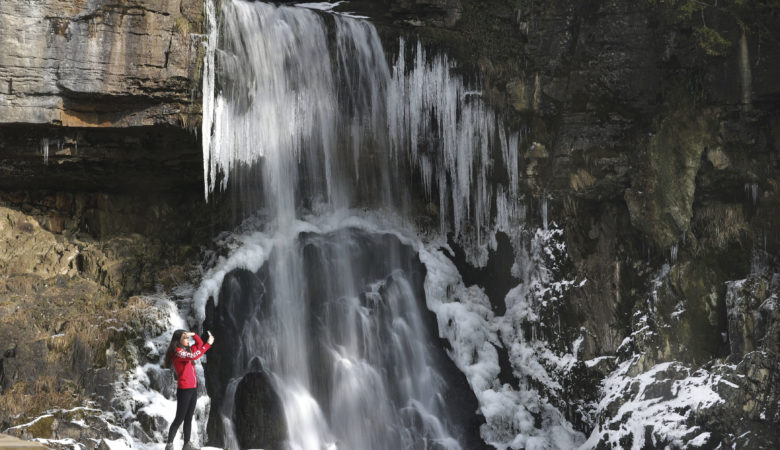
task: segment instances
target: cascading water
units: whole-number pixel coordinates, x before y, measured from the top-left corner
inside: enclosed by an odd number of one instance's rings
[[[452,62],[444,55],[429,57],[419,42],[410,54],[402,38],[396,64],[390,69],[377,32],[368,21],[330,15],[335,32],[330,35],[323,16],[303,8],[281,7],[259,3],[243,3],[236,0],[223,3],[221,18],[222,41],[214,62],[219,68],[219,90],[213,80],[204,84],[204,176],[207,192],[226,187],[229,179],[234,179],[233,188],[240,191],[257,180],[246,178],[255,163],[262,165],[262,185],[249,188],[263,191],[263,198],[251,207],[262,205],[277,217],[293,218],[297,207],[320,208],[319,213],[364,205],[407,213],[409,180],[420,179],[420,187],[428,197],[437,194],[440,231],[454,230],[455,234],[480,246],[491,223],[491,207],[503,208],[498,212],[515,218],[521,202],[517,191],[519,134],[506,132],[500,120],[481,98],[479,92],[468,89],[461,78],[451,74]],[[494,186],[489,177],[497,170],[506,170],[507,186]],[[210,75],[214,69],[207,62],[205,72]],[[491,158],[492,148],[500,151]],[[244,199],[253,195],[242,192]]]
[[[380,107],[386,91],[389,72],[376,31],[366,22],[336,17],[334,49],[330,49],[326,24],[318,14],[302,8],[282,7],[259,3],[225,2],[222,12],[223,41],[217,55],[222,92],[216,98],[213,114],[213,136],[203,143],[209,145],[205,175],[209,190],[213,190],[220,176],[222,188],[226,187],[229,177],[237,177],[237,189],[246,189],[240,177],[256,162],[262,164],[262,203],[278,222],[279,229],[288,227],[302,202],[315,202],[334,210],[348,207],[354,190],[349,185],[359,178],[359,148],[369,146],[384,114]],[[349,149],[352,155],[345,155],[343,149]]]
[[[470,263],[485,264],[495,230],[519,230],[526,209],[519,191],[519,147],[526,144],[522,133],[508,133],[494,111],[452,71],[454,65],[445,55],[427,55],[421,44],[408,45],[402,38],[396,62],[390,67],[375,29],[368,21],[294,7],[226,0],[221,5],[219,31],[211,27],[204,71],[204,174],[207,198],[217,188],[239,194],[241,209],[254,215],[225,242],[230,254],[214,263],[194,297],[195,315],[220,336],[205,368],[212,409],[208,425],[209,442],[235,447],[314,449],[483,448],[486,441],[496,446],[571,447],[582,438],[553,406],[535,391],[519,392],[499,381],[497,347],[512,346],[513,366],[543,380],[544,370],[528,362],[534,351],[530,345],[502,342],[501,336],[518,336],[545,270],[522,265],[529,274],[506,298],[513,317],[495,318],[482,291],[465,287],[453,263],[439,250],[450,230],[467,251]],[[439,217],[439,226],[419,228],[412,217],[423,209]],[[209,1],[206,14],[213,23],[215,14]],[[446,351],[438,336],[445,336],[452,348]],[[556,232],[535,233],[540,241]]]
[[[287,239],[279,237],[270,245],[267,262],[254,272],[242,269],[230,271],[223,279],[218,304],[209,303],[207,325],[224,338],[215,346],[207,368],[207,382],[213,405],[210,432],[223,436],[214,440],[231,448],[331,448],[364,449],[433,448],[471,448],[476,423],[469,423],[478,405],[447,396],[468,390],[464,382],[452,379],[457,370],[446,355],[436,348],[432,322],[421,304],[425,270],[413,248],[392,235],[366,231],[353,227],[337,227],[332,231],[302,232],[291,243],[293,249],[279,244]],[[452,416],[447,409],[466,412]],[[246,382],[248,376],[260,381]]]
[[[207,193],[230,182],[247,209],[264,208],[261,229],[204,282],[195,299],[208,326],[222,336],[208,358],[207,381],[213,407],[209,424],[209,440],[231,447],[382,449],[415,448],[474,448],[478,446],[477,401],[450,359],[436,345],[435,322],[425,309],[424,268],[412,247],[391,235],[347,227],[317,227],[316,217],[346,217],[349,208],[360,206],[403,212],[408,192],[403,180],[411,178],[410,169],[420,168],[425,189],[454,194],[440,199],[444,224],[452,216],[458,227],[474,216],[481,224],[488,216],[486,168],[488,145],[495,133],[495,119],[459,79],[449,77],[450,64],[442,57],[429,64],[421,47],[417,48],[412,73],[406,74],[403,45],[394,74],[389,68],[375,28],[366,21],[318,13],[307,9],[227,0],[221,9],[221,42],[213,51],[217,70],[207,64],[204,98],[213,95],[213,100],[204,100],[204,164]],[[417,152],[422,140],[432,139],[449,152]],[[436,124],[423,125],[433,113]],[[471,195],[471,185],[478,185],[476,198]],[[315,218],[302,220],[304,212]]]

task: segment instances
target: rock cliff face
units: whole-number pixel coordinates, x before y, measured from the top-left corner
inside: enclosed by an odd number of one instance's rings
[[[201,1],[76,1],[72,2],[36,1],[32,2],[4,2],[0,9],[0,42],[4,51],[0,54],[0,76],[3,80],[0,120],[3,124],[14,123],[55,125],[66,127],[126,127],[168,124],[180,126],[191,112],[192,100],[197,89],[197,59],[200,47],[199,33],[202,26]]]
[[[779,437],[768,430],[780,421],[771,375],[780,362],[774,354],[778,259],[778,137],[780,133],[777,111],[780,90],[771,80],[780,73],[780,67],[765,55],[779,53],[778,41],[770,30],[778,28],[778,11],[761,5],[735,11],[732,4],[698,10],[694,17],[680,11],[684,4],[621,2],[390,2],[377,17],[391,30],[420,36],[429,45],[440,46],[482,77],[489,97],[524,134],[526,152],[520,156],[521,186],[532,207],[548,198],[549,220],[562,224],[573,272],[588,282],[580,289],[572,290],[563,306],[541,308],[541,316],[562,321],[559,329],[527,323],[527,329],[542,333],[550,346],[568,348],[577,336],[583,338],[578,355],[587,371],[561,377],[573,384],[560,401],[574,406],[597,392],[607,398],[588,414],[570,413],[570,420],[590,436],[589,445],[664,446],[731,444],[771,448]],[[700,400],[685,397],[683,380],[704,369],[730,380],[713,389],[725,400],[696,418],[689,412],[701,406]],[[680,401],[669,410],[683,415],[691,432],[678,436],[631,409]],[[343,8],[368,14],[376,2],[353,2]],[[721,48],[713,49],[701,30],[714,31],[724,42]],[[487,290],[496,280],[484,279],[479,283]],[[624,431],[638,425],[640,432]]]
[[[754,448],[780,446],[776,430],[780,422],[777,295],[780,288],[780,117],[780,54],[778,9],[769,5],[738,2],[691,11],[688,2],[585,1],[355,0],[339,7],[373,18],[390,50],[401,34],[454,56],[464,74],[482,83],[485,96],[523,136],[520,184],[534,222],[543,202],[564,233],[570,271],[588,282],[569,293],[563,303],[540,307],[539,316],[560,319],[560,327],[533,327],[551,347],[568,348],[581,336],[576,370],[560,376],[571,389],[554,399],[568,408],[569,421],[591,438],[589,444],[658,447],[731,445]],[[0,354],[0,399],[67,388],[35,385],[35,372],[16,368],[13,355],[49,351],[55,346],[40,339],[60,333],[67,325],[45,322],[37,334],[17,333],[2,324],[35,320],[9,313],[47,299],[54,285],[67,297],[82,289],[114,299],[150,290],[163,279],[184,280],[193,245],[203,244],[226,216],[203,202],[200,140],[190,130],[199,122],[202,1],[38,1],[0,2],[0,203],[3,213],[0,283],[6,284],[0,316],[0,341],[16,345]],[[642,410],[658,415],[677,413],[686,430],[650,425]],[[722,400],[700,407],[693,385],[712,387]],[[498,271],[472,281],[488,289],[494,284]],[[518,372],[508,365],[503,373],[507,382],[517,383]],[[0,413],[0,429],[18,423]],[[31,417],[47,407],[18,411]]]
[[[24,438],[73,439],[92,447],[119,434],[110,430],[99,410],[115,407],[110,385],[139,360],[137,353],[149,331],[159,330],[159,312],[153,302],[132,295],[170,288],[190,279],[199,244],[214,233],[210,208],[202,200],[202,165],[198,140],[191,128],[199,121],[202,1],[13,1],[0,3],[0,212],[0,384],[0,429],[24,424],[48,410],[90,405],[77,411],[58,412],[30,425],[10,430]],[[94,431],[88,434],[77,422],[88,422]]]
[[[197,140],[186,130],[199,121],[199,72],[201,56],[202,1],[183,1],[148,1],[4,2],[0,7],[0,107],[1,160],[4,190],[50,188],[57,190],[171,189],[171,184],[197,183]],[[140,181],[150,174],[163,184]]]

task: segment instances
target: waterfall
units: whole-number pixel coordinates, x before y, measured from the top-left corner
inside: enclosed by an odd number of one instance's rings
[[[506,129],[502,119],[456,71],[454,61],[401,38],[393,60],[386,55],[376,29],[367,20],[303,8],[233,0],[222,0],[217,31],[210,30],[204,70],[203,137],[205,191],[208,200],[216,190],[236,196],[247,220],[219,243],[226,254],[213,260],[193,298],[195,318],[219,336],[204,370],[212,409],[207,427],[209,443],[234,448],[345,449],[475,449],[488,447],[571,448],[583,440],[544,392],[500,382],[499,374],[507,368],[560,391],[541,362],[559,371],[571,366],[574,356],[552,353],[535,337],[525,342],[523,325],[533,320],[546,292],[563,292],[574,280],[551,280],[543,261],[564,250],[556,223],[547,220],[547,197],[541,199],[543,230],[527,230],[522,223],[527,209],[520,190],[520,147],[528,145],[524,132]],[[483,266],[497,246],[496,229],[512,235],[516,249],[534,244],[514,262],[522,283],[506,295],[507,315],[496,317],[483,290],[466,286],[444,250],[450,231],[472,265]],[[512,367],[500,367],[497,348],[503,348]],[[416,221],[423,209],[427,214],[422,225]],[[210,23],[217,14],[207,8]]]
[[[204,70],[203,136],[205,193],[228,189],[239,196],[242,208],[258,215],[233,234],[232,252],[207,273],[194,299],[196,316],[219,336],[206,367],[206,381],[212,406],[208,427],[209,442],[234,448],[347,449],[480,448],[478,403],[467,382],[437,341],[436,318],[426,309],[425,270],[413,242],[365,224],[356,227],[348,218],[355,207],[386,212],[379,215],[407,217],[416,178],[429,199],[438,196],[440,231],[452,228],[465,239],[485,247],[491,207],[500,200],[505,224],[516,210],[516,184],[493,194],[490,182],[492,148],[512,163],[508,178],[517,183],[517,135],[507,132],[477,91],[469,90],[444,55],[429,57],[421,46],[401,41],[395,65],[390,66],[375,28],[368,21],[293,7],[232,0],[222,1],[218,27],[210,30]],[[205,13],[212,24],[216,15],[209,5]]]
[[[262,166],[263,203],[282,228],[289,225],[302,201],[310,201],[331,210],[348,207],[352,191],[349,186],[359,178],[359,148],[368,146],[376,137],[384,112],[381,107],[390,73],[376,31],[368,22],[335,16],[335,42],[330,42],[325,22],[318,14],[306,9],[236,1],[224,3],[222,11],[222,43],[216,55],[221,91],[213,103],[214,111],[213,137],[204,138],[206,190],[214,190],[221,178],[221,188],[225,189],[231,176],[239,176],[257,162]],[[351,156],[338,152],[342,148],[350,149]]]
[[[207,426],[208,443],[235,448],[336,449],[436,449],[523,448],[574,448],[585,439],[554,405],[562,388],[551,373],[570,369],[577,355],[552,351],[534,333],[526,340],[526,324],[535,330],[539,306],[575,285],[574,280],[554,279],[546,261],[565,251],[558,226],[547,218],[547,196],[541,198],[542,229],[528,229],[523,222],[528,208],[520,190],[520,148],[530,145],[524,132],[505,129],[502,118],[454,71],[455,63],[444,54],[428,53],[421,43],[401,40],[392,62],[384,51],[376,29],[367,20],[310,9],[235,0],[222,0],[217,31],[210,30],[204,70],[203,135],[205,193],[208,199],[218,190],[237,197],[246,222],[217,243],[225,252],[211,261],[193,298],[193,315],[219,337],[204,366],[211,410]],[[521,283],[505,295],[506,315],[496,316],[484,291],[465,282],[445,251],[450,231],[471,265],[484,266],[498,245],[496,230],[507,232],[516,251],[512,273]],[[500,379],[506,369],[521,381],[516,387]],[[511,368],[499,362],[501,348]],[[207,8],[210,24],[218,14]]]
[[[369,232],[351,226],[301,233],[292,241],[279,236],[269,247],[268,258],[259,271],[231,270],[222,281],[218,304],[206,322],[222,338],[213,348],[206,371],[213,406],[211,430],[221,430],[222,436],[209,436],[223,446],[249,448],[259,447],[371,449],[428,448],[458,449],[465,447],[467,421],[460,416],[473,415],[477,404],[471,405],[471,413],[458,411],[462,404],[444,398],[454,393],[450,380],[456,370],[447,356],[433,345],[434,335],[421,302],[425,270],[414,249],[391,234]],[[236,408],[240,398],[256,398],[261,394],[241,386],[248,375],[263,373],[262,389],[274,392],[252,409]],[[248,413],[285,418],[270,426],[262,417],[247,417]],[[278,426],[286,430],[282,437],[274,430]]]
[[[236,1],[224,1],[221,14],[221,41],[212,61],[206,64],[205,73],[218,72],[219,86],[204,83],[204,176],[206,193],[227,188],[229,179],[236,178],[233,189],[245,190],[252,167],[261,166],[262,178],[262,197],[253,207],[265,206],[272,217],[289,222],[301,207],[322,212],[364,205],[407,213],[410,190],[419,189],[437,205],[440,231],[454,230],[456,236],[478,248],[487,245],[485,237],[492,225],[491,210],[500,201],[513,200],[507,211],[519,210],[518,133],[507,133],[502,122],[476,91],[468,88],[461,77],[452,73],[454,65],[445,55],[428,56],[420,43],[411,46],[401,39],[395,63],[390,67],[375,28],[367,21],[336,15],[329,16],[329,26],[320,14],[306,9]],[[507,185],[495,187],[490,178],[500,171],[506,172]],[[478,249],[472,255],[475,263],[481,263]],[[420,178],[420,187],[408,182]],[[242,192],[242,198],[252,197],[252,193]],[[512,195],[501,197],[500,190]]]
[[[201,130],[204,171],[204,179],[205,197],[208,198],[210,188],[213,188],[213,182],[209,180],[209,175],[213,170],[210,165],[210,151],[212,147],[211,141],[212,137],[212,127],[214,122],[215,80],[215,70],[214,63],[217,41],[217,31],[216,20],[213,1],[207,0],[204,7],[205,25],[209,31],[204,45],[206,46],[203,59],[203,70],[202,93],[203,109]]]

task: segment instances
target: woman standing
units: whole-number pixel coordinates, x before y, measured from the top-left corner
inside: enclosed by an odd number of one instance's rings
[[[197,398],[197,380],[195,368],[195,361],[201,357],[212,345],[214,338],[208,330],[209,340],[205,345],[197,334],[183,330],[175,330],[165,356],[164,365],[167,369],[173,366],[177,379],[177,407],[175,419],[170,427],[166,446],[166,450],[172,450],[174,439],[180,425],[184,422],[184,445],[183,450],[196,450],[190,443],[191,426]],[[190,338],[195,339],[195,344],[190,347]]]

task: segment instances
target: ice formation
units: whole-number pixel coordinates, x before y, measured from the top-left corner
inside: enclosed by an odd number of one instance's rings
[[[390,68],[375,28],[367,21],[335,15],[334,55],[327,50],[328,34],[323,18],[308,9],[272,6],[259,3],[225,2],[221,13],[223,36],[218,50],[207,54],[204,80],[204,174],[206,192],[227,188],[230,177],[241,177],[242,170],[260,163],[267,187],[289,195],[265,199],[289,204],[267,206],[276,212],[292,210],[306,197],[334,209],[352,206],[360,195],[375,205],[400,209],[409,195],[403,187],[418,172],[427,195],[437,201],[442,231],[450,229],[481,246],[493,225],[490,208],[500,201],[504,218],[519,211],[518,149],[523,134],[506,130],[502,121],[481,97],[481,92],[468,88],[461,76],[453,73],[454,63],[444,54],[428,55],[421,43],[410,45],[401,39],[395,64]],[[494,170],[506,170],[509,185],[493,187],[488,179]],[[217,71],[222,89],[215,92],[212,77]],[[297,178],[298,173],[306,173],[306,181]],[[360,173],[370,163],[370,173]],[[367,192],[355,192],[361,184]]]
[[[416,248],[427,270],[425,285],[427,306],[438,316],[440,334],[452,344],[451,356],[474,390],[487,422],[481,431],[484,439],[500,448],[566,448],[584,441],[543,393],[525,385],[521,390],[497,382],[499,367],[496,347],[506,347],[518,378],[528,377],[553,385],[553,371],[568,369],[577,354],[556,355],[539,340],[524,341],[520,327],[535,319],[540,300],[570,286],[573,281],[551,280],[542,260],[560,231],[548,224],[546,196],[541,199],[543,229],[536,233],[522,230],[526,207],[519,193],[519,147],[523,139],[522,132],[506,130],[500,117],[453,71],[454,63],[444,54],[429,55],[419,42],[411,46],[401,39],[395,64],[390,67],[373,25],[365,21],[335,15],[332,52],[328,52],[329,33],[320,15],[307,9],[228,1],[221,8],[223,37],[205,71],[216,73],[222,89],[204,102],[204,116],[213,117],[212,135],[203,139],[206,193],[235,182],[238,190],[249,167],[260,165],[263,202],[270,224],[230,237],[231,254],[212,265],[195,295],[195,315],[202,320],[207,299],[217,297],[226,275],[238,267],[254,272],[271,263],[274,252],[285,254],[303,232],[323,233],[348,226],[332,217],[350,217],[352,207],[368,204],[375,211],[394,211],[404,217],[408,180],[418,175],[425,193],[438,204],[439,235],[420,234],[412,227],[386,226],[386,215],[369,213],[370,218],[346,220],[359,228],[400,234]],[[495,230],[503,230],[525,245],[521,284],[507,296],[507,315],[495,317],[483,292],[477,287],[465,287],[454,265],[439,251],[444,233],[451,229],[466,243],[471,261],[483,264]],[[337,428],[327,426],[308,393],[306,381],[286,379],[278,383],[290,424],[298,424],[299,447],[315,442],[325,446]],[[493,185],[489,179],[495,170],[506,170],[508,185]],[[305,280],[274,279],[274,285],[305,286]],[[298,342],[296,328],[290,325],[281,341]],[[299,264],[291,257],[284,273],[296,273]],[[542,429],[534,421],[539,415],[545,420]],[[354,442],[354,433],[345,435],[346,442]],[[337,224],[337,228],[323,228],[322,223]],[[318,9],[331,9],[331,5],[314,5]],[[286,374],[280,365],[273,373]],[[302,211],[313,215],[302,219]]]
[[[230,254],[213,262],[194,296],[194,316],[202,321],[208,298],[216,300],[226,276],[238,267],[255,272],[268,265],[274,283],[287,290],[292,311],[306,307],[295,303],[294,287],[307,284],[293,275],[303,267],[295,254],[296,242],[307,233],[317,235],[351,227],[369,232],[393,233],[415,249],[426,269],[425,300],[438,319],[438,333],[452,345],[450,356],[466,377],[477,398],[486,423],[481,430],[483,439],[498,448],[588,448],[603,437],[599,428],[589,438],[575,430],[555,404],[564,389],[557,380],[575,366],[582,337],[569,343],[566,352],[555,351],[535,332],[541,324],[543,309],[564,299],[567,291],[582,287],[587,280],[565,279],[554,268],[566,252],[560,229],[548,216],[548,194],[533,200],[540,228],[526,225],[527,201],[519,194],[519,151],[526,138],[521,130],[509,130],[481,96],[453,71],[455,63],[443,54],[429,54],[419,42],[411,45],[401,39],[395,63],[390,66],[374,27],[367,21],[335,14],[331,33],[317,10],[331,11],[335,4],[307,4],[305,9],[225,0],[221,12],[221,41],[217,43],[217,26],[210,27],[204,72],[203,142],[206,197],[217,188],[253,189],[262,184],[259,202],[268,220],[235,233],[222,243]],[[316,402],[304,378],[292,376],[286,365],[269,362],[288,422],[295,429],[291,442],[300,449],[333,444],[340,433],[346,446],[366,445],[359,432],[327,418],[327,406]],[[513,273],[520,283],[505,296],[506,314],[496,317],[484,292],[476,286],[467,287],[447,254],[443,236],[451,229],[467,247],[470,262],[483,265],[497,229],[510,235],[517,254]],[[405,217],[409,193],[408,180],[418,178],[427,197],[438,204],[439,233],[429,234],[410,225],[388,224],[388,213]],[[679,402],[713,403],[707,374],[694,373],[679,384]],[[348,379],[371,380],[376,367],[352,353],[340,353],[347,348],[333,350]],[[515,387],[499,382],[499,348],[507,352],[512,374],[520,383]],[[628,378],[619,370],[603,384],[607,402],[613,389],[642,381]],[[293,319],[281,340],[303,345]],[[626,426],[631,434],[641,437],[634,425],[648,418],[638,413]],[[505,171],[507,185],[495,185],[490,179],[497,170]],[[262,174],[253,186],[249,179],[257,166]],[[668,412],[667,406],[652,403],[655,413]],[[671,424],[666,435],[674,437],[681,428]],[[374,385],[372,392],[383,392],[385,381]],[[435,408],[429,405],[419,409],[423,417]],[[306,369],[304,360],[286,364]],[[436,429],[439,420],[433,416],[429,429]],[[207,16],[213,25],[214,11],[207,8]],[[295,315],[277,311],[281,320]],[[412,395],[410,404],[426,402]],[[638,396],[637,405],[652,406]],[[669,368],[657,367],[649,376]],[[447,443],[446,430],[438,434]]]

